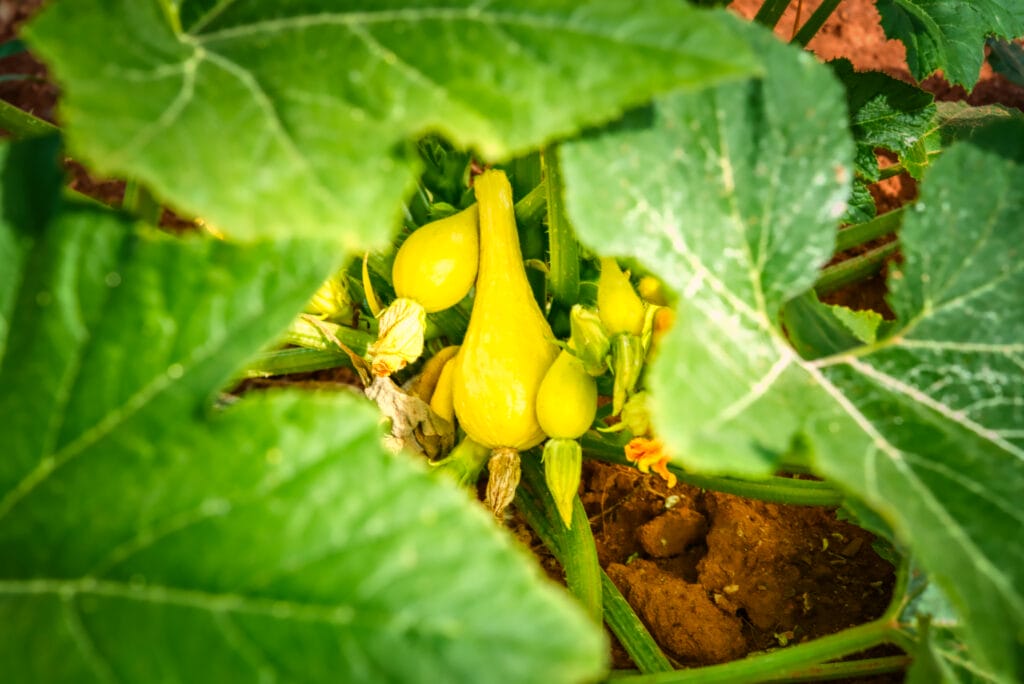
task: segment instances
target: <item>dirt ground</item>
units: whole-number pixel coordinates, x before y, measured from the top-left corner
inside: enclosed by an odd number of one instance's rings
[[[879,617],[888,603],[894,579],[892,566],[874,552],[872,535],[838,518],[833,509],[775,505],[702,490],[681,483],[669,491],[662,480],[625,467],[586,462],[581,497],[592,523],[602,565],[672,660],[681,667],[724,662],[751,653],[819,637]],[[809,47],[823,59],[845,56],[860,70],[881,70],[897,78],[911,81],[901,43],[884,39],[872,0],[845,0]],[[0,97],[52,122],[56,120],[57,89],[46,79],[45,69],[25,53],[0,61],[0,74],[27,74],[29,78],[0,83]],[[972,104],[1000,103],[1024,109],[1024,92],[985,66],[980,83],[970,95],[950,86],[937,74],[922,85],[940,99],[965,99]],[[835,294],[830,300],[854,307],[884,310],[884,275]],[[881,212],[913,199],[917,188],[908,176],[896,176],[872,189]],[[0,42],[12,38],[18,24],[41,4],[41,0],[0,0]],[[76,188],[113,204],[119,201],[123,183],[92,181],[82,167],[69,163]],[[793,2],[777,29],[784,39],[792,35],[797,3]],[[736,0],[730,9],[750,18],[763,0]],[[349,382],[352,375],[344,372],[317,376],[316,383]],[[538,547],[538,555],[552,576],[562,576],[555,560]],[[614,654],[616,667],[631,667],[627,654],[617,645]],[[799,13],[806,19],[820,1],[804,0]],[[876,683],[901,681],[902,675],[888,675],[867,680]]]

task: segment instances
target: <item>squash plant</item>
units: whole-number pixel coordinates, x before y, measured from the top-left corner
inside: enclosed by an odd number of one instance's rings
[[[1007,110],[937,106],[917,88],[837,62],[825,66],[769,32],[788,2],[767,0],[751,25],[706,2],[585,0],[420,3],[244,0],[55,0],[24,32],[63,90],[61,130],[68,152],[100,173],[129,178],[131,200],[117,212],[61,191],[57,137],[29,139],[0,147],[0,416],[0,664],[9,681],[593,681],[609,675],[602,618],[630,652],[642,674],[618,674],[638,682],[758,681],[887,669],[893,661],[828,662],[880,643],[894,643],[910,654],[912,681],[1024,680],[1024,519],[1017,504],[1024,476],[1024,122]],[[613,347],[583,334],[601,327],[595,284],[623,259],[665,283],[676,321],[646,368],[626,337],[613,368],[625,411],[642,396],[671,477],[780,502],[837,504],[890,544],[900,580],[885,616],[829,637],[706,669],[674,671],[599,567],[582,505],[564,493],[565,470],[544,477],[539,448],[524,453],[515,504],[567,569],[568,593],[542,579],[534,563],[476,503],[411,455],[384,450],[378,410],[354,393],[225,394],[242,375],[355,363],[376,338],[370,302],[393,299],[389,260],[397,234],[470,206],[469,170],[481,164],[503,167],[511,181],[527,281],[505,298],[488,286],[518,264],[482,261],[474,296],[426,318],[427,351],[470,337],[445,382],[473,372],[490,353],[485,326],[500,325],[502,311],[476,316],[480,297],[540,314],[546,360],[526,384],[537,385],[563,346],[579,356]],[[883,27],[906,45],[916,79],[941,68],[954,83],[974,85],[987,38],[1024,35],[1024,9],[994,0],[878,0]],[[877,267],[891,246],[821,271],[833,252],[897,230],[902,260],[888,274],[893,320],[820,303],[817,294]],[[880,177],[875,148],[888,148],[921,183],[921,197],[910,208],[875,217],[865,186]],[[296,318],[328,277],[340,278],[361,321]],[[201,221],[218,234],[171,237],[154,229],[145,196]],[[579,439],[581,457],[627,462],[622,436],[590,430]],[[487,454],[464,442],[438,468],[473,483]],[[30,138],[48,127],[5,107],[2,127]],[[825,0],[795,36],[804,45],[839,3]],[[463,395],[453,386],[455,418],[488,397]],[[423,399],[388,414],[394,430]],[[784,477],[793,470],[812,472],[821,482]]]

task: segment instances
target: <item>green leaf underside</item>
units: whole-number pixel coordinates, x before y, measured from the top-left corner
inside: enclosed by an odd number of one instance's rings
[[[396,225],[401,200],[410,190],[419,165],[410,139],[434,130],[494,161],[609,119],[658,91],[704,85],[754,72],[748,48],[722,26],[724,14],[701,12],[671,0],[659,0],[636,7],[611,0],[529,0],[485,6],[465,0],[431,3],[359,1],[340,11],[330,0],[222,2],[185,5],[185,33],[175,35],[155,0],[69,0],[56,3],[25,31],[35,51],[48,61],[65,92],[62,114],[73,150],[100,172],[140,178],[167,202],[240,238],[288,234],[327,235],[351,249],[383,245]]]
[[[850,165],[849,142],[827,124],[842,110],[841,93],[809,66],[777,47],[768,58],[765,95],[750,86],[722,86],[711,97],[663,99],[649,120],[563,148],[568,208],[583,241],[638,258],[681,294],[679,315],[650,373],[655,423],[677,461],[698,472],[746,475],[767,474],[795,434],[807,441],[814,469],[872,507],[917,554],[962,617],[971,655],[1008,682],[1024,677],[1024,537],[1024,516],[1016,502],[1024,485],[1024,262],[1020,253],[1023,242],[1024,172],[1020,164],[1024,126],[1011,125],[950,150],[930,171],[922,198],[901,232],[906,261],[892,285],[892,305],[901,322],[875,344],[809,362],[798,358],[773,322],[781,302],[805,285],[825,258],[833,224],[827,211],[846,188],[836,182],[833,164]],[[587,188],[587,178],[610,156],[618,161],[601,173],[625,180],[615,193]],[[763,139],[738,142],[745,123],[758,120]]]
[[[983,61],[986,38],[990,35],[1010,39],[1024,35],[1024,5],[1016,0],[878,0],[877,6],[885,33],[889,38],[900,40],[906,46],[908,66],[914,78],[919,82],[940,68],[951,84],[959,84],[970,90],[977,82]]]
[[[0,223],[0,244],[20,240],[30,244],[17,282],[6,349],[0,361],[0,410],[6,418],[0,484],[0,661],[10,681],[438,681],[481,681],[575,681],[599,677],[606,644],[582,612],[551,586],[461,493],[433,479],[405,457],[388,455],[380,446],[379,413],[353,395],[254,394],[222,410],[211,402],[223,382],[285,327],[336,261],[321,241],[286,241],[242,247],[211,240],[175,240],[132,227],[117,215],[90,207],[69,207],[42,235],[23,226]]]

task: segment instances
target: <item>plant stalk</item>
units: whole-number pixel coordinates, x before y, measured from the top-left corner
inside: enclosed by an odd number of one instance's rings
[[[845,498],[841,492],[824,482],[809,480],[800,480],[777,476],[758,481],[750,481],[731,478],[705,476],[688,473],[672,463],[668,468],[683,482],[701,488],[771,502],[795,505],[822,506],[839,506]],[[580,440],[586,456],[605,462],[623,465],[630,465],[626,459],[622,447],[605,443],[590,433]]]
[[[820,6],[812,14],[807,20],[794,37],[792,42],[804,48],[817,33],[832,14],[841,1],[839,0],[823,0]]]
[[[881,619],[847,629],[837,633],[768,653],[757,655],[719,665],[660,673],[619,677],[615,681],[633,684],[748,684],[771,681],[794,681],[794,676],[806,678],[811,667],[880,645],[897,641],[895,633],[899,630],[891,620]],[[895,663],[886,659],[881,665],[886,668],[892,668]]]
[[[765,1],[755,16],[754,21],[773,29],[781,18],[789,4],[790,0],[765,0]]]
[[[20,139],[45,135],[58,132],[58,127],[19,108],[3,100],[0,100],[0,129],[6,130],[16,139]]]
[[[578,497],[573,501],[572,529],[567,529],[562,522],[554,501],[547,489],[540,458],[532,452],[521,460],[522,480],[516,494],[516,505],[546,546],[563,566],[566,574],[566,583],[572,593],[597,622],[601,621],[603,613],[602,601],[603,593],[600,567],[588,518]]]
[[[241,376],[250,378],[267,377],[303,372],[308,372],[344,366],[351,367],[352,363],[346,354],[336,351],[304,348],[300,347],[271,351],[262,353],[249,363]]]
[[[847,285],[867,278],[879,272],[886,260],[898,250],[899,245],[898,241],[892,241],[855,257],[848,259],[822,270],[814,286],[816,293],[821,297],[831,293]]]
[[[531,227],[538,224],[545,217],[547,210],[547,185],[542,182],[515,203],[514,210],[517,223],[522,227]]]
[[[126,182],[122,203],[122,208],[153,226],[159,226],[163,211],[162,207],[148,190],[136,180],[130,180]]]
[[[896,232],[901,226],[905,215],[905,207],[901,207],[895,210],[885,213],[869,221],[844,228],[838,232],[836,241],[835,252],[841,252],[856,246],[867,243],[871,240]]]
[[[281,342],[315,350],[337,352],[337,346],[325,336],[321,329],[302,316],[300,316],[292,322],[282,338]],[[321,321],[318,325],[329,330],[341,343],[347,346],[355,353],[359,355],[365,354],[367,347],[375,341],[376,337],[371,334],[326,321]]]
[[[605,621],[612,632],[618,639],[642,673],[647,674],[672,671],[673,667],[654,639],[610,578],[602,571],[601,576],[603,591]]]
[[[550,264],[549,282],[554,302],[567,311],[579,300],[579,250],[575,235],[567,217],[562,196],[563,183],[560,168],[555,149],[549,147],[541,151],[541,163],[547,186],[547,210]]]

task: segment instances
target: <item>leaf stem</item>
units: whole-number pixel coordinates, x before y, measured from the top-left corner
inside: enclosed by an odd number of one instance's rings
[[[773,29],[775,27],[788,6],[790,0],[765,0],[765,1],[755,16],[754,21]]]
[[[898,241],[892,241],[855,257],[843,261],[822,270],[814,286],[816,293],[820,296],[824,296],[844,286],[867,278],[879,272],[887,258],[898,250],[899,245]]]
[[[897,642],[898,627],[890,620],[880,619],[830,635],[761,655],[756,655],[719,665],[661,673],[629,676],[615,679],[632,684],[744,684],[769,681],[791,681],[809,678],[812,666],[823,668],[828,666],[817,664],[833,660],[883,644]],[[880,665],[884,668],[893,668],[897,663],[886,658]],[[852,665],[838,662],[831,667]]]
[[[158,226],[162,217],[163,209],[146,187],[136,180],[130,180],[126,182],[122,203],[122,208],[153,226]]]
[[[515,203],[514,210],[517,223],[522,227],[530,227],[539,223],[545,215],[547,210],[547,188],[546,183],[542,182]]]
[[[179,3],[175,0],[159,0],[161,8],[170,26],[176,35],[179,35],[183,32],[180,20],[179,9]]]
[[[885,180],[903,173],[906,169],[901,162],[897,162],[880,170],[878,181]]]
[[[602,571],[601,576],[604,604],[604,617],[609,628],[618,639],[640,671],[645,674],[673,671],[673,667],[652,636],[607,574]]]
[[[0,128],[8,132],[16,139],[20,139],[45,135],[59,131],[58,127],[17,107],[6,101],[0,99]]]
[[[883,236],[893,233],[901,227],[905,214],[905,207],[901,207],[895,210],[885,213],[869,221],[844,228],[838,232],[836,241],[835,252],[841,252]]]
[[[832,14],[841,1],[839,0],[824,0],[821,4],[806,21],[794,38],[792,42],[804,48],[817,33]]]
[[[566,574],[566,582],[569,589],[596,621],[600,622],[603,613],[602,600],[603,593],[600,567],[589,521],[578,496],[573,501],[572,529],[567,529],[562,522],[554,501],[547,489],[540,459],[536,454],[532,453],[522,459],[522,481],[517,490],[516,505],[534,530],[563,566]]]
[[[347,355],[338,351],[304,348],[300,347],[264,352],[260,354],[248,364],[241,376],[251,378],[264,377],[321,370],[339,367],[351,367],[352,363]]]
[[[824,482],[775,476],[758,481],[751,481],[722,477],[704,476],[686,472],[674,464],[669,464],[669,468],[682,481],[700,488],[777,503],[816,506],[839,506],[845,498],[842,492]],[[589,433],[580,440],[585,455],[600,461],[625,465],[630,465],[626,459],[622,447],[606,443]]]
[[[283,337],[282,342],[320,351],[338,351],[336,345],[324,335],[321,328],[329,329],[336,338],[354,352],[361,355],[365,353],[368,346],[376,340],[374,335],[326,321],[322,321],[315,325],[303,316],[298,316],[290,325]]]
[[[579,276],[580,269],[578,244],[566,213],[562,197],[563,182],[556,151],[551,147],[541,150],[541,163],[547,185],[547,210],[550,262],[549,282],[554,302],[567,311],[579,299]]]

